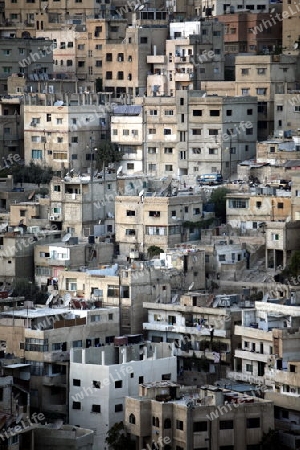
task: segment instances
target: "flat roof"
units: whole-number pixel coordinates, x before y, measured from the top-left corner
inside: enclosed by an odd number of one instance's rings
[[[31,365],[29,364],[24,364],[18,363],[20,364],[14,364],[3,366],[5,368],[14,369],[18,368],[27,367]]]
[[[70,313],[74,313],[76,310],[64,308],[44,308],[34,309],[27,308],[19,310],[7,311],[0,313],[0,316],[9,316],[13,317],[30,318],[35,318],[42,317],[48,315],[48,316],[53,315]]]

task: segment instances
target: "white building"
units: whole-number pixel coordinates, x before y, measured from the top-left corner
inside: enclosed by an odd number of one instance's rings
[[[108,430],[117,422],[124,420],[124,405],[125,397],[138,395],[140,383],[162,380],[176,380],[176,356],[170,356],[172,352],[168,344],[159,344],[143,343],[141,335],[132,335],[115,338],[115,344],[98,348],[80,349],[74,349],[71,354],[70,371],[70,397],[69,401],[70,423],[74,425],[87,426],[95,432],[94,450],[106,449],[105,440]]]

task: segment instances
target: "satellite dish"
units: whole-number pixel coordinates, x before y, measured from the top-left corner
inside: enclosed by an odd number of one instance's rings
[[[188,289],[189,292],[192,288],[193,288],[195,283],[193,282],[192,282]]]
[[[71,235],[72,234],[68,233],[62,238],[62,242],[68,242],[71,237]]]
[[[54,101],[54,106],[63,106],[64,104],[64,102],[60,100],[55,102]]]
[[[144,195],[144,189],[140,191],[139,194],[140,197]]]
[[[122,171],[123,170],[122,166],[120,166],[117,171],[117,175],[119,175]]]
[[[63,301],[64,299],[64,306],[67,306],[69,303],[71,299],[71,294],[67,293],[64,295]]]
[[[298,49],[299,44],[297,43],[299,42],[295,42],[294,47],[294,49]]]

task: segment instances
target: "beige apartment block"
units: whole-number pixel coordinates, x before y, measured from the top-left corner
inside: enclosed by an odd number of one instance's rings
[[[0,136],[2,136],[2,141],[3,145],[1,147],[0,154],[1,166],[15,164],[16,158],[20,163],[24,158],[24,146],[23,139],[24,141],[23,122],[23,106],[21,97],[17,97],[11,98],[1,98],[0,105]],[[10,155],[11,162],[6,159]],[[5,164],[3,157],[8,162]],[[15,79],[20,77],[10,77]],[[15,90],[13,94],[18,94]]]
[[[185,221],[195,222],[201,220],[202,210],[202,199],[200,195],[182,195],[170,197],[159,195],[153,195],[149,197],[144,194],[140,196],[116,196],[115,201],[116,233],[116,242],[118,243],[121,254],[128,254],[133,251],[146,254],[150,246],[157,246],[164,250],[172,248],[176,245],[189,239],[188,233],[188,229],[184,229],[183,225]]]
[[[300,130],[299,122],[300,108],[300,90],[294,89],[292,88],[287,90],[284,94],[275,94],[274,101],[274,127],[277,131],[283,135],[285,131],[291,130],[295,134],[299,134]]]
[[[165,41],[168,35],[168,24],[165,12],[152,11],[153,18],[149,21],[147,11],[141,11],[134,14],[132,25],[126,28],[126,35],[122,43],[118,44],[107,42],[103,45],[104,66],[103,77],[103,89],[107,92],[111,92],[113,97],[119,97],[128,94],[131,96],[141,96],[146,92],[147,86],[147,76],[151,66],[147,61],[147,56],[151,54],[152,49],[156,48],[158,53],[162,54],[165,50]]]
[[[237,56],[235,64],[236,66],[236,96],[257,96],[258,102],[258,138],[261,140],[272,134],[276,127],[276,123],[274,127],[274,110],[275,94],[284,94],[286,83],[293,83],[298,75],[298,63],[296,57],[284,55],[262,55],[248,56]]]
[[[111,117],[111,142],[116,143],[123,154],[122,160],[119,165],[122,175],[132,175],[136,173],[147,173],[144,151],[144,128],[145,126],[143,116],[144,112],[142,106],[130,105],[116,106]]]
[[[111,6],[110,0],[100,5],[95,3],[91,0],[84,2],[81,0],[72,0],[68,2],[68,8],[63,7],[60,1],[53,0],[44,5],[39,4],[32,1],[22,0],[14,4],[7,0],[4,3],[4,14],[1,15],[1,32],[9,37],[35,37],[36,31],[56,29],[59,30],[62,26],[67,24],[71,27],[75,24],[84,24],[87,18],[96,18],[105,17],[109,14]]]
[[[223,389],[208,385],[194,389],[184,388],[180,389],[180,385],[167,381],[156,381],[158,382],[140,384],[139,396],[128,396],[125,400],[125,422],[127,430],[139,450],[164,443],[164,450],[189,450],[193,448],[209,448],[213,450],[219,450],[222,446],[236,450],[245,450],[250,445],[258,445],[264,433],[274,428],[273,402],[232,392],[228,389]]]
[[[298,240],[300,225],[299,220],[294,222],[273,222],[267,223],[266,230],[266,268],[275,269],[284,269],[290,261],[290,259],[294,251],[300,249],[299,238]]]
[[[94,158],[93,154],[101,138],[106,139],[108,127],[107,118],[111,105],[102,104],[105,100],[101,94],[73,94],[69,98],[68,94],[54,96],[50,94],[41,94],[33,95],[27,94],[25,98],[24,115],[24,143],[25,163],[28,164],[32,161],[39,164],[51,166],[55,172],[63,175],[64,171],[72,169],[81,173],[89,169]],[[107,102],[110,97],[107,93]]]
[[[36,233],[33,229],[26,230],[22,227],[9,227],[7,231],[2,231],[0,237],[0,256],[1,260],[0,275],[1,284],[12,288],[16,279],[24,279],[28,278],[29,281],[33,279],[33,258],[34,246],[37,240],[44,242],[48,240],[52,240],[55,235],[60,236],[61,232],[59,231],[40,230]]]
[[[257,163],[263,163],[270,164],[273,168],[278,167],[284,168],[285,163],[289,161],[298,159],[300,148],[300,144],[298,141],[299,137],[294,136],[289,139],[283,137],[275,139],[271,139],[263,141],[257,143],[257,150],[256,159]],[[268,182],[271,180],[271,176],[266,180],[261,180]],[[275,171],[274,175],[274,179],[278,178]]]
[[[300,11],[299,4],[290,0],[282,0],[282,12],[284,19],[282,22],[283,31],[282,29],[282,45],[284,53],[289,54],[299,54],[298,49],[299,51],[300,45],[299,39],[300,19]]]
[[[192,22],[178,22],[170,23],[170,39],[166,40],[166,50],[159,54],[155,46],[152,53],[147,58],[147,62],[152,64],[151,75],[148,75],[147,82],[147,95],[167,95],[174,96],[177,90],[196,89],[200,89],[202,81],[211,80],[224,80],[224,70],[223,25],[212,21]]]
[[[6,341],[6,351],[22,357],[30,365],[31,379],[31,388],[34,393],[31,397],[31,408],[38,408],[48,417],[68,421],[69,364],[70,358],[70,352],[73,347],[81,347],[86,348],[98,346],[107,342],[108,336],[119,335],[119,308],[99,308],[87,310],[74,310],[66,308],[41,308],[39,309],[26,309],[15,311],[7,311],[0,316],[1,328],[1,340]],[[17,341],[15,335],[20,336]]]
[[[296,170],[293,174],[292,178],[291,193],[291,215],[292,221],[296,221],[300,220],[300,179]]]
[[[54,177],[50,184],[50,202],[48,214],[48,220],[52,224],[72,235],[80,237],[85,236],[101,236],[110,238],[114,232],[114,200],[116,192],[116,175],[107,173],[98,176],[93,170],[95,176],[91,178],[90,175],[83,176],[75,175],[73,177],[69,175],[62,178]],[[89,164],[92,164],[92,159]]]
[[[266,228],[273,222],[278,222],[285,223],[291,216],[291,193],[281,190],[275,190],[273,187],[273,195],[268,194],[269,189],[263,189],[257,188],[255,192],[241,193],[233,193],[227,194],[226,207],[226,212],[227,222],[233,229],[240,229],[241,233],[246,233],[250,230],[256,230],[258,234],[261,232],[259,225],[266,222],[267,223]]]

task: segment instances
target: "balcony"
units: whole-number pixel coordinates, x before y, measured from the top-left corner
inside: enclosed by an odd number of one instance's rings
[[[190,334],[198,336],[210,336],[210,332],[209,329],[205,328],[198,330],[197,327],[189,327],[176,325],[170,325],[165,322],[152,322],[150,323],[143,323],[143,329],[146,330],[154,331],[171,332],[183,334]],[[230,338],[230,331],[214,329],[214,337]]]
[[[50,412],[62,414],[67,414],[68,409],[67,406],[68,405],[58,405],[46,403],[43,407],[44,410]]]
[[[242,336],[246,339],[247,338],[273,342],[273,336],[271,331],[266,331],[251,327],[252,326],[235,326],[234,333],[236,335]]]
[[[48,386],[66,386],[67,382],[66,377],[66,375],[53,375],[51,376],[44,376],[43,379],[43,385]]]
[[[267,363],[267,362],[270,357],[270,355],[268,354],[262,354],[258,352],[253,351],[253,352],[245,350],[235,350],[235,355],[233,355],[237,358],[241,358],[243,360],[257,361]]]
[[[175,82],[189,82],[193,80],[193,73],[175,73]]]
[[[148,55],[147,58],[147,63],[150,64],[166,64],[167,58],[165,55]]]
[[[53,362],[58,362],[69,361],[70,359],[70,353],[67,351],[54,351],[52,352],[45,352],[43,353],[44,359],[43,357],[44,362],[52,363]]]
[[[270,400],[274,402],[274,405],[280,407],[288,409],[292,409],[298,411],[300,410],[300,397],[297,395],[284,394],[279,392],[266,392],[265,395],[265,400]]]

